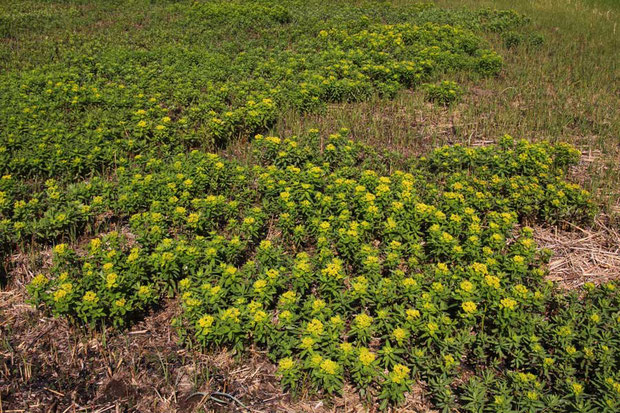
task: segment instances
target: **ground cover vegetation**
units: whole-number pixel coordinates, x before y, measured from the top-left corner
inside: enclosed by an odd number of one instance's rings
[[[370,400],[374,395],[388,402],[399,402],[415,378],[427,381],[437,407],[478,410],[489,405],[500,411],[549,408],[587,410],[597,407],[611,411],[617,408],[617,340],[620,323],[615,283],[586,287],[584,299],[556,292],[544,279],[547,251],[537,251],[532,229],[515,227],[525,217],[584,219],[593,211],[589,193],[563,179],[564,170],[579,157],[572,147],[516,142],[505,136],[500,146],[472,149],[458,146],[441,148],[402,169],[388,173],[382,165],[383,157],[337,133],[327,138],[321,151],[318,132],[301,138],[257,137],[254,148],[259,162],[250,168],[196,151],[167,163],[147,158],[134,167],[122,169],[103,204],[134,214],[129,219],[131,236],[115,232],[99,236],[78,248],[56,244],[50,273],[36,276],[28,288],[37,303],[45,303],[52,312],[93,324],[101,320],[121,325],[172,290],[180,293],[184,314],[176,321],[189,342],[209,349],[227,347],[241,352],[250,345],[264,347],[278,364],[284,385],[294,388],[304,382],[328,393],[339,393],[345,379],[353,382]],[[105,197],[90,183],[91,198]],[[470,369],[476,373],[463,383],[462,373]]]
[[[503,65],[501,57],[487,48],[486,42],[471,30],[503,31],[523,28],[526,18],[514,12],[486,11],[449,13],[430,5],[401,6],[366,4],[345,7],[334,13],[327,4],[292,2],[286,7],[273,2],[215,2],[190,4],[173,2],[161,4],[150,11],[141,30],[130,37],[123,36],[129,22],[120,18],[108,31],[82,31],[97,14],[80,4],[20,13],[22,3],[3,18],[3,31],[7,39],[20,40],[20,48],[2,48],[15,67],[2,76],[2,125],[0,155],[2,180],[17,180],[10,191],[2,191],[3,225],[0,249],[5,253],[20,239],[51,241],[67,233],[74,239],[80,233],[67,230],[78,217],[50,209],[29,194],[42,191],[46,182],[53,187],[79,181],[80,177],[106,176],[137,154],[166,158],[189,149],[214,149],[267,128],[285,110],[318,111],[328,102],[367,99],[374,95],[393,95],[397,90],[430,81],[446,72],[465,71],[475,76],[495,75]],[[52,33],[67,24],[78,33],[55,39],[54,48],[41,47],[40,33]],[[25,201],[32,216],[25,220],[19,219]],[[119,9],[120,3],[109,2],[99,12]],[[219,24],[203,25],[214,19]]]
[[[123,17],[118,2],[105,2],[93,11],[88,3],[54,4],[31,11],[32,2],[14,6],[0,20],[2,37],[20,41],[21,47],[1,47],[11,66],[0,78],[0,249],[4,255],[52,246],[54,259],[26,286],[32,302],[46,312],[92,328],[114,327],[118,334],[171,297],[179,299],[183,311],[173,322],[186,346],[204,351],[231,349],[241,358],[251,348],[263,349],[277,366],[282,386],[293,394],[310,389],[330,398],[350,383],[367,403],[385,407],[398,405],[414,383],[424,382],[432,405],[446,411],[617,411],[620,404],[620,305],[616,283],[588,284],[578,291],[560,291],[544,278],[551,251],[538,248],[528,223],[588,222],[597,211],[590,193],[568,179],[567,170],[578,162],[581,153],[568,143],[531,143],[504,135],[497,144],[481,147],[443,146],[422,157],[404,157],[351,139],[346,129],[329,135],[315,130],[287,138],[262,135],[287,112],[320,113],[331,103],[395,97],[402,89],[413,89],[437,105],[452,106],[465,92],[450,76],[459,75],[473,82],[498,75],[504,59],[489,47],[485,34],[499,35],[506,47],[539,47],[545,39],[529,26],[527,17],[513,11],[479,10],[447,11],[430,4],[346,3],[337,10],[322,2],[217,1],[213,2],[154,2],[146,9],[140,1],[127,5],[140,16]],[[248,140],[244,159],[230,159],[212,152]],[[110,12],[117,17],[104,32],[84,30]],[[127,35],[128,25],[141,26]]]

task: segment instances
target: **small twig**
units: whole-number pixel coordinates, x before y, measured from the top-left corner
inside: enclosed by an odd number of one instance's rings
[[[242,402],[237,398],[231,394],[220,392],[213,392],[210,394],[203,392],[196,392],[189,395],[186,399],[186,401],[195,396],[198,395],[202,396],[203,398],[207,398],[216,402],[220,403],[225,404],[226,402],[213,396],[223,396],[228,398],[239,405],[247,411],[251,412],[250,408],[249,408]]]
[[[47,387],[44,387],[44,389],[61,397],[63,397],[66,395],[62,393],[55,390],[51,389]]]
[[[93,413],[104,413],[115,408],[116,406],[117,405],[113,404],[107,407],[102,408],[96,411],[93,411]]]
[[[24,349],[26,350],[30,349],[31,346],[43,336],[50,332],[55,326],[53,323],[46,328],[41,332],[38,334],[27,343]]]

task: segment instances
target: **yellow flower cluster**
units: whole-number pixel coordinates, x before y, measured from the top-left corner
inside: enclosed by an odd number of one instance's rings
[[[513,310],[516,308],[517,304],[517,303],[514,299],[510,298],[504,298],[500,300],[500,304],[501,308],[507,309],[509,310]]]
[[[376,359],[376,357],[375,353],[371,352],[368,348],[363,347],[359,349],[359,360],[364,366],[368,366],[373,363]]]
[[[477,306],[474,302],[470,301],[465,301],[467,302],[463,302],[461,306],[463,310],[466,313],[471,314],[477,311]]]
[[[406,366],[401,364],[395,364],[392,370],[389,375],[391,381],[395,383],[400,384],[404,382],[404,381],[408,379],[410,373],[410,369]]]
[[[365,329],[371,326],[373,322],[373,318],[364,313],[358,315],[354,318],[354,322],[356,326],[360,329]]]

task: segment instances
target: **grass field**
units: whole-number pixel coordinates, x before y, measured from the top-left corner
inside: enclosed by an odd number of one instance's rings
[[[264,0],[208,1],[4,1],[0,10],[0,412],[380,411],[611,412],[620,410],[620,234],[620,35],[620,2],[612,0],[501,0],[413,2]]]

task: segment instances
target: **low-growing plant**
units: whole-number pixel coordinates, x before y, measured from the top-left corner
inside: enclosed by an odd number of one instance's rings
[[[437,84],[424,84],[423,86],[428,100],[434,102],[444,105],[449,105],[457,101],[462,94],[462,90],[454,81],[443,81]]]
[[[277,364],[282,385],[297,393],[306,385],[329,394],[339,393],[345,381],[355,385],[365,399],[380,401],[382,408],[401,401],[414,382],[422,380],[429,384],[429,395],[436,407],[471,411],[541,409],[548,405],[560,410],[600,407],[612,411],[620,395],[615,391],[620,310],[616,284],[588,285],[581,292],[564,293],[544,279],[548,252],[537,248],[532,229],[521,224],[524,220],[588,219],[594,210],[588,193],[565,180],[566,169],[577,160],[578,153],[570,145],[520,142],[504,136],[496,146],[470,148],[461,146],[442,147],[388,174],[381,156],[346,137],[346,130],[323,139],[314,131],[301,138],[255,137],[256,165],[245,166],[197,151],[166,164],[138,158],[120,174],[109,199],[139,194],[141,202],[116,204],[124,210],[132,204],[131,237],[114,233],[93,240],[85,249],[58,244],[50,273],[36,277],[29,289],[35,303],[43,303],[55,313],[94,323],[103,321],[121,326],[174,290],[178,292],[183,312],[177,323],[185,338],[207,349],[230,348],[242,355],[249,346],[262,347]],[[474,367],[485,374],[463,385],[461,376]],[[197,225],[203,215],[211,218],[208,229]],[[297,244],[286,241],[301,236]]]
[[[104,34],[68,34],[72,47],[63,48],[63,54],[21,71],[9,71],[0,77],[4,98],[0,104],[0,173],[22,178],[64,179],[112,170],[134,155],[157,156],[191,148],[211,149],[227,146],[232,140],[265,131],[284,111],[317,112],[331,102],[364,101],[375,95],[393,96],[397,91],[442,77],[444,72],[462,72],[491,77],[501,70],[502,60],[480,36],[484,31],[521,32],[527,23],[518,13],[483,10],[478,12],[447,12],[429,4],[393,5],[343,3],[337,14],[324,2],[252,2],[239,0],[149,5],[148,24],[137,33],[135,41],[118,41],[125,38],[124,19]],[[37,28],[41,23],[36,14],[25,14],[23,24],[15,22],[15,36],[22,37],[29,18]],[[75,22],[54,20],[57,29]],[[166,43],[171,38],[177,39],[173,48]],[[38,49],[29,58],[34,59],[43,52]],[[58,14],[57,19],[71,20],[67,16]]]
[[[71,5],[42,4],[35,12],[15,1],[0,18],[1,58],[0,145],[0,263],[13,252],[51,245],[52,260],[27,286],[32,302],[43,310],[78,324],[124,328],[172,296],[182,311],[173,324],[188,345],[205,350],[230,349],[241,358],[254,346],[275,362],[282,386],[297,395],[311,390],[337,396],[349,382],[367,402],[386,408],[402,402],[414,384],[422,382],[429,401],[442,411],[618,411],[620,403],[619,365],[620,307],[616,283],[588,284],[574,292],[559,291],[545,277],[551,251],[538,248],[530,222],[580,224],[595,213],[590,194],[567,179],[567,169],[578,161],[580,153],[570,145],[500,138],[497,144],[483,147],[444,146],[418,158],[403,158],[353,141],[345,130],[323,137],[316,131],[286,138],[256,135],[246,164],[206,152],[265,131],[286,111],[319,112],[332,102],[366,101],[374,96],[391,97],[404,88],[421,88],[431,100],[447,106],[460,98],[461,88],[445,78],[495,76],[503,69],[503,59],[484,41],[484,33],[492,32],[508,47],[540,45],[543,37],[529,30],[526,17],[508,10],[443,10],[434,5],[360,2],[278,1],[143,2],[100,2],[113,17],[107,30],[93,30],[100,16]]]

